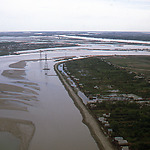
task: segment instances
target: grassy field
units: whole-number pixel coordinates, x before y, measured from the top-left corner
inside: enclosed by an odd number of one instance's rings
[[[119,56],[115,57],[108,57],[107,61],[113,62],[112,63],[125,68],[128,70],[133,71],[137,73],[144,74],[144,75],[146,79],[150,79],[150,56],[120,56],[120,57]]]
[[[138,62],[139,58],[137,57],[133,61],[131,57],[122,57],[118,56],[120,57],[95,57],[78,60],[66,62],[66,65],[68,69],[75,77],[79,79],[80,86],[82,83],[82,88],[80,88],[87,96],[92,95],[97,95],[95,94],[101,95],[101,97],[112,94],[112,91],[119,91],[116,93],[121,94],[134,94],[140,97],[145,98],[149,98],[150,96],[150,85],[148,81],[150,77],[149,70],[147,69],[150,64],[150,57],[144,57],[146,56],[140,57],[142,62]],[[130,64],[129,63],[128,59],[130,59],[132,63],[132,69]]]

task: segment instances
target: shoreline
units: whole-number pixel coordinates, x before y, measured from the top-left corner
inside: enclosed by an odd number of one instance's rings
[[[62,63],[59,62],[54,65],[54,69],[56,72],[59,78],[63,84],[69,95],[72,99],[74,102],[74,103],[79,110],[83,118],[83,123],[87,125],[91,133],[91,134],[96,142],[100,150],[115,150],[114,146],[112,144],[107,137],[106,137],[98,124],[97,120],[96,120],[88,109],[82,101],[80,97],[76,94],[72,88],[67,82],[62,75],[58,70],[58,65]]]

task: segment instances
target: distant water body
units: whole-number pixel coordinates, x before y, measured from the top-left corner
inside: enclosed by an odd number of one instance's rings
[[[63,35],[63,36],[72,38],[81,39],[92,40],[96,40],[108,42],[124,42],[128,43],[126,42],[130,43],[141,44],[150,44],[150,41],[146,41],[132,40],[116,39],[112,39],[102,38],[96,38],[92,37],[94,38],[90,37],[78,36],[69,36]]]

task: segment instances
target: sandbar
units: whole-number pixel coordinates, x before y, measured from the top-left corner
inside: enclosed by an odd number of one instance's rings
[[[22,61],[17,62],[9,65],[10,68],[24,68],[26,65],[26,61],[22,60]]]
[[[8,78],[17,79],[25,79],[25,77],[23,77],[27,74],[25,74],[25,70],[4,70],[1,75],[2,75]]]
[[[8,67],[15,68],[17,69],[4,70],[1,75],[2,75],[10,79],[16,79],[14,80],[8,80],[8,82],[6,83],[0,83],[0,109],[20,110],[26,111],[27,110],[27,106],[31,106],[32,101],[36,101],[38,100],[37,96],[40,89],[37,83],[30,82],[30,81],[25,78],[26,73],[25,72],[26,61],[19,61],[19,62],[8,65],[10,66]]]
[[[4,118],[0,118],[0,132],[8,132],[13,134],[11,135],[13,135],[19,139],[20,139],[20,150],[27,150],[29,146],[31,140],[33,136],[35,131],[35,127],[33,123],[31,121],[21,120],[16,119]]]

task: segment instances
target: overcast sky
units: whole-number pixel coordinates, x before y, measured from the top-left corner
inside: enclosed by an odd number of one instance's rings
[[[131,31],[150,31],[150,0],[0,0],[0,31],[73,31]]]

